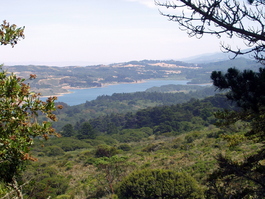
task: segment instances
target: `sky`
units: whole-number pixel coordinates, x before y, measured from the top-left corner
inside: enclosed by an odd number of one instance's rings
[[[191,38],[183,31],[180,30],[177,23],[171,21],[159,14],[159,7],[155,5],[153,0],[22,0],[10,0],[6,1],[1,1],[1,20],[6,20],[12,24],[19,26],[25,26],[25,39],[21,40],[13,49],[11,46],[0,46],[0,63],[7,65],[29,64],[38,65],[65,66],[73,65],[78,66],[84,66],[98,64],[107,64],[147,59],[158,60],[164,60],[171,59],[178,60],[207,53],[221,52],[220,47],[220,40],[213,36],[206,36],[201,39]]]

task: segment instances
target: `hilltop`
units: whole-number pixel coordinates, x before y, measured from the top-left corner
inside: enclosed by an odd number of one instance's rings
[[[25,78],[29,77],[30,74],[36,74],[38,78],[30,82],[31,88],[36,92],[40,92],[43,96],[50,95],[58,95],[69,92],[68,90],[72,89],[100,87],[111,84],[128,83],[138,83],[145,80],[156,79],[188,79],[193,84],[209,83],[210,81],[209,74],[214,70],[225,70],[229,67],[234,67],[243,68],[251,65],[251,68],[257,68],[261,66],[253,61],[248,59],[240,58],[241,59],[230,60],[201,64],[189,63],[172,60],[150,60],[134,61],[119,63],[115,63],[107,65],[93,65],[84,67],[76,66],[56,67],[27,65],[29,66],[20,65],[5,67],[9,72],[13,72],[19,76]]]

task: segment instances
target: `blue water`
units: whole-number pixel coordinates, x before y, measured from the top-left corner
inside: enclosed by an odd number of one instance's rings
[[[87,101],[90,101],[95,99],[99,96],[104,95],[111,95],[114,93],[130,93],[140,91],[144,91],[149,88],[156,86],[158,87],[163,85],[174,84],[176,85],[180,84],[182,85],[186,85],[188,81],[186,80],[150,80],[142,83],[130,84],[119,84],[102,87],[86,89],[76,89],[70,90],[71,94],[67,94],[58,97],[58,101],[60,102],[64,102],[69,105],[76,105],[84,103]]]

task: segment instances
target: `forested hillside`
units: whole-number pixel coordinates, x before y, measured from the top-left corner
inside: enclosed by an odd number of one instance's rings
[[[264,10],[265,2],[257,0],[237,1],[203,1],[180,0],[182,1],[155,1],[155,5],[160,7],[160,14],[175,22],[191,36],[201,37],[206,34],[214,35],[219,38],[240,39],[248,49],[244,50],[239,47],[234,48],[231,43],[221,43],[221,47],[225,52],[232,53],[235,58],[241,55],[251,55],[254,60],[239,58],[231,60],[196,64],[170,60],[147,60],[83,67],[74,66],[62,67],[32,66],[13,66],[0,69],[0,192],[0,199],[163,199],[265,199],[265,70],[264,66],[265,60]],[[115,93],[110,96],[104,95],[76,106],[70,106],[62,102],[57,102],[57,96],[48,97],[45,101],[41,101],[40,95],[64,94],[71,88],[89,88],[121,83],[137,83],[152,79],[180,79],[189,80],[188,84],[202,84],[200,85],[170,85],[150,88],[144,92],[128,93]],[[0,44],[15,46],[20,39],[24,39],[24,28],[4,21],[0,26]]]
[[[46,199],[50,196],[57,199],[110,198],[120,198],[124,194],[128,194],[128,187],[133,181],[136,190],[141,190],[141,184],[150,185],[148,179],[154,180],[153,176],[161,176],[157,180],[169,183],[171,188],[168,192],[175,190],[184,190],[185,194],[189,192],[183,187],[192,187],[191,198],[205,198],[211,192],[215,192],[219,187],[210,186],[211,174],[217,169],[219,164],[216,158],[220,152],[233,156],[233,159],[238,161],[243,160],[243,156],[254,153],[258,149],[259,145],[248,140],[234,141],[248,131],[248,124],[242,121],[219,128],[214,125],[220,120],[214,114],[221,110],[237,110],[231,102],[227,100],[225,93],[217,93],[212,86],[176,85],[163,86],[151,88],[144,92],[128,93],[116,93],[111,96],[100,96],[96,99],[76,106],[70,106],[60,102],[56,105],[64,105],[63,109],[55,111],[59,121],[52,124],[62,136],[61,138],[52,137],[47,141],[40,137],[35,139],[32,153],[39,161],[29,163],[20,180],[27,183],[23,185],[24,199]],[[170,176],[181,176],[185,185],[178,181],[174,182],[170,181]],[[154,187],[148,187],[154,192],[159,188],[164,189],[162,184],[158,184]],[[1,184],[2,195],[8,191]],[[134,180],[136,175],[145,176],[144,178],[137,178],[139,182]]]
[[[230,147],[230,141],[223,139],[224,129],[219,129],[213,125],[217,120],[212,114],[221,108],[229,109],[233,108],[232,104],[226,100],[225,96],[221,94],[200,100],[192,99],[184,103],[152,107],[132,112],[103,115],[94,119],[79,121],[75,125],[67,124],[61,129],[62,138],[52,138],[48,141],[36,140],[33,154],[38,158],[38,162],[32,162],[23,176],[24,180],[31,179],[30,183],[24,186],[24,192],[28,198],[39,199],[51,196],[55,198],[111,198],[123,191],[121,187],[130,182],[128,177],[133,174],[145,170],[146,174],[151,171],[158,172],[173,171],[180,172],[173,175],[185,175],[185,179],[190,179],[186,183],[191,183],[194,188],[194,193],[198,194],[199,198],[204,198],[204,191],[206,191],[207,177],[217,166],[216,156],[220,150],[229,154],[233,154],[237,159],[241,159],[240,155],[242,148],[250,153],[259,146],[250,142],[238,144],[234,147]],[[243,122],[225,129],[226,133],[239,132],[245,132]],[[118,101],[122,94],[113,96]],[[104,96],[111,100],[111,96]],[[143,181],[138,183],[149,183]]]
[[[193,98],[201,99],[205,97],[214,95],[215,91],[213,87],[209,86],[182,85],[181,85],[169,85],[165,86],[159,87],[154,87],[149,89],[145,92],[125,93],[116,93],[110,96],[105,95],[96,97],[98,98],[91,101],[87,101],[86,103],[74,106],[68,106],[66,103],[57,102],[65,107],[61,110],[58,110],[56,114],[58,115],[59,121],[54,123],[54,127],[58,130],[64,125],[68,123],[74,125],[78,122],[87,120],[101,116],[119,113],[135,112],[140,109],[151,107],[177,104],[181,103],[186,102]]]
[[[73,66],[61,67],[35,66],[25,66],[21,65],[15,66],[3,66],[11,72],[15,72],[20,77],[26,78],[31,74],[36,74],[38,77],[30,82],[32,90],[36,92],[41,92],[43,96],[52,95],[57,95],[61,93],[67,93],[69,88],[84,88],[101,87],[108,84],[127,83],[136,83],[144,80],[157,79],[189,79],[191,84],[195,84],[210,83],[211,81],[209,75],[213,70],[225,70],[230,67],[236,67],[240,69],[244,69],[251,66],[253,69],[261,67],[261,65],[252,60],[241,58],[233,60],[222,61],[203,64],[198,64],[188,63],[172,60],[151,60],[133,61],[121,63],[116,63],[108,65],[95,65],[84,67]]]
[[[110,198],[116,198],[128,193],[129,184],[134,181],[135,190],[141,190],[141,184],[150,185],[145,179],[153,179],[153,175],[160,176],[157,180],[163,180],[163,182],[172,183],[169,176],[181,176],[185,185],[193,187],[192,196],[186,196],[193,198],[204,198],[208,195],[213,196],[212,192],[216,192],[222,185],[210,185],[212,175],[219,166],[218,158],[221,151],[228,156],[233,156],[233,160],[239,161],[243,160],[242,151],[246,151],[243,156],[253,154],[258,148],[259,144],[241,138],[249,129],[248,122],[240,121],[225,127],[215,127],[216,123],[220,122],[218,110],[238,110],[231,101],[227,101],[225,92],[218,93],[213,86],[183,85],[167,85],[148,89],[144,92],[128,93],[116,93],[110,96],[104,95],[80,105],[70,106],[62,102],[57,102],[57,106],[63,105],[64,109],[57,109],[56,114],[58,121],[53,123],[53,127],[61,134],[61,138],[52,137],[47,141],[39,137],[34,140],[35,144],[32,153],[39,161],[29,163],[27,169],[20,178],[21,182],[27,182],[23,186],[24,198],[39,199],[45,199],[50,196],[57,199]],[[170,184],[171,190],[182,190],[181,185],[177,182]],[[133,180],[136,175],[147,176],[143,179],[137,178],[139,182]],[[163,184],[148,188],[155,192]],[[212,69],[212,64],[205,67],[204,73]],[[8,191],[1,184],[2,195]],[[40,121],[44,120],[40,114]],[[240,59],[236,62],[242,63]]]

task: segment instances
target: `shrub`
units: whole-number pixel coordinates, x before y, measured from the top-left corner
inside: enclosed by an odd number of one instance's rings
[[[47,150],[46,154],[49,156],[57,156],[64,155],[64,152],[61,147],[55,146],[50,146],[46,148],[48,149]]]
[[[162,170],[156,169],[154,170],[143,170],[133,173],[123,180],[118,188],[118,192],[119,198],[124,199],[151,199],[160,198],[164,199],[168,198],[183,199],[181,198],[190,199],[200,199],[205,197],[202,190],[197,183],[195,179],[185,173],[181,173],[169,170]]]
[[[130,151],[131,150],[131,146],[127,144],[122,144],[117,148],[124,151]]]
[[[112,147],[107,145],[99,145],[96,150],[95,153],[95,157],[99,158],[100,157],[111,157],[119,153],[118,149],[116,147]]]

